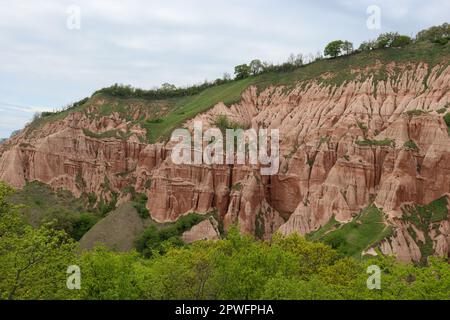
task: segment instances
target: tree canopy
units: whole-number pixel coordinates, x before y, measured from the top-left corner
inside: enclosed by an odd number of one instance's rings
[[[0,299],[87,299],[91,300],[114,299],[187,299],[191,300],[214,299],[313,299],[317,300],[326,299],[450,299],[450,271],[447,261],[431,257],[426,267],[398,263],[390,257],[361,260],[342,256],[326,244],[310,242],[298,235],[283,237],[277,233],[270,242],[256,241],[253,237],[240,235],[238,227],[231,228],[225,239],[218,241],[203,241],[188,245],[174,244],[170,239],[197,221],[195,217],[190,217],[173,226],[170,230],[152,231],[153,236],[146,236],[145,242],[155,240],[164,250],[154,250],[149,259],[135,251],[128,253],[118,253],[102,247],[83,252],[79,251],[76,243],[62,231],[55,230],[50,223],[35,229],[23,221],[16,206],[10,204],[7,199],[13,190],[0,182]],[[368,290],[367,285],[367,267],[375,264],[382,270],[381,290]],[[79,266],[81,273],[81,290],[69,290],[66,286],[68,266]]]

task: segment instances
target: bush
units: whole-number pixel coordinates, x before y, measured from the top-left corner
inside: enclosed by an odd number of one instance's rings
[[[79,241],[100,219],[99,217],[91,213],[79,213],[69,210],[62,208],[53,208],[47,212],[42,220],[41,225],[49,224],[50,223],[53,229],[63,231],[69,235],[73,240]]]
[[[235,67],[235,79],[238,80],[244,79],[249,77],[251,72],[251,67],[246,64],[242,64]]]
[[[139,215],[142,219],[147,219],[150,217],[150,213],[147,208],[147,204],[148,198],[145,194],[140,193],[138,194],[133,194],[134,207],[137,211]]]
[[[450,136],[450,113],[448,113],[444,116],[444,120],[448,128],[448,132]]]
[[[387,48],[392,46],[392,44],[399,35],[400,34],[391,32],[389,33],[384,33],[379,36],[376,41],[378,49]]]
[[[420,116],[426,114],[426,112],[422,110],[418,109],[414,109],[416,110],[411,110],[406,112],[407,115],[411,117],[415,117]]]
[[[333,58],[337,57],[338,56],[342,53],[344,42],[341,40],[331,41],[325,48],[324,53],[325,56],[330,56]]]
[[[402,35],[398,35],[393,41],[391,45],[393,47],[399,47],[401,48],[411,44],[412,43],[412,39],[408,36]]]
[[[450,128],[450,113],[448,113],[444,116],[444,120],[448,127]]]
[[[190,96],[198,94],[204,90],[208,88],[212,87],[216,85],[215,83],[204,82],[203,84],[196,85],[184,88],[169,87],[169,86],[163,88],[150,90],[145,90],[125,85],[115,84],[109,87],[96,91],[93,95],[100,94],[105,94],[114,97],[125,99],[136,98],[153,100],[179,97],[183,97]],[[228,82],[232,80],[221,80],[219,84],[223,84]]]
[[[184,245],[181,239],[181,235],[205,219],[205,217],[197,214],[189,214],[189,215],[181,217],[178,221],[174,223],[159,229],[154,225],[152,225],[144,231],[142,235],[138,237],[135,243],[136,250],[146,257],[151,257],[155,251],[163,255],[166,246],[174,247],[180,247]]]
[[[73,227],[72,232],[68,234],[75,240],[78,241],[100,220],[99,217],[92,215],[94,214],[82,213],[73,221]]]
[[[225,133],[227,129],[239,130],[240,129],[244,130],[245,129],[243,125],[230,121],[226,115],[219,115],[216,119],[214,125],[219,129],[220,129],[223,134]]]
[[[96,204],[97,200],[97,195],[93,192],[92,192],[88,194],[88,202],[90,206],[94,206]]]
[[[100,203],[98,209],[101,215],[104,216],[105,216],[112,211],[116,209],[117,201],[117,195],[116,193],[112,193],[112,198],[110,202],[106,203],[105,202],[103,198],[100,201]]]
[[[446,44],[450,38],[450,24],[446,23],[443,24],[439,26],[434,26],[430,28],[421,31],[417,34],[416,39],[418,41],[429,41],[442,44]]]
[[[410,140],[410,141],[405,142],[404,146],[406,149],[415,150],[413,151],[418,151],[419,149],[417,145],[414,141]]]
[[[54,114],[53,112],[42,112],[41,115],[42,118],[50,116]]]

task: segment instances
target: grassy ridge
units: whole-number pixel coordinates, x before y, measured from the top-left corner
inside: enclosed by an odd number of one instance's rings
[[[33,122],[30,127],[34,129],[49,121],[55,121],[63,118],[71,112],[82,111],[98,102],[98,99],[106,99],[105,105],[100,107],[101,111],[89,116],[106,115],[116,111],[123,115],[125,119],[130,120],[130,106],[137,106],[146,111],[147,117],[133,122],[139,124],[147,130],[147,142],[153,143],[158,141],[167,139],[173,130],[182,126],[184,122],[202,112],[206,111],[219,102],[229,104],[239,101],[244,90],[252,85],[257,86],[259,90],[263,90],[269,86],[285,85],[289,89],[299,82],[304,81],[314,80],[327,85],[340,85],[347,81],[359,79],[363,80],[368,77],[373,76],[375,81],[386,79],[388,73],[386,65],[390,63],[427,63],[430,69],[440,63],[449,65],[450,45],[439,45],[428,42],[420,42],[404,48],[390,48],[357,53],[332,59],[320,60],[287,72],[278,72],[266,73],[241,80],[237,80],[208,88],[196,95],[184,97],[176,97],[156,100],[152,99],[122,99],[114,97],[108,97],[104,94],[97,94],[87,101],[61,112],[48,115]],[[367,71],[363,69],[374,65],[378,66]],[[396,68],[393,72],[401,72]],[[163,121],[151,121],[157,119]]]
[[[207,111],[216,104],[223,101],[226,104],[231,104],[239,101],[242,93],[249,85],[251,85],[254,79],[249,78],[242,80],[207,89],[198,95],[182,99],[179,103],[176,104],[174,110],[161,120],[163,121],[155,122],[147,122],[142,124],[143,127],[147,129],[149,142],[155,142],[162,138],[166,140],[175,128],[181,127],[186,120],[194,117],[198,114]]]

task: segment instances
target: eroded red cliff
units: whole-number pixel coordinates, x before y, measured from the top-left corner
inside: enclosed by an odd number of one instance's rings
[[[447,126],[443,119],[443,113],[450,112],[450,67],[441,64],[430,70],[426,64],[389,66],[388,70],[402,70],[388,75],[386,80],[374,81],[373,77],[363,78],[336,86],[327,85],[314,81],[300,83],[293,88],[271,87],[259,92],[256,87],[247,88],[239,103],[228,106],[221,103],[185,124],[186,128],[192,128],[194,121],[202,121],[205,129],[213,125],[219,115],[225,115],[232,121],[254,129],[265,128],[280,130],[282,158],[278,175],[261,176],[259,168],[248,165],[174,165],[171,160],[171,144],[143,144],[146,131],[116,113],[106,116],[91,117],[87,112],[75,112],[37,128],[29,127],[0,147],[0,179],[20,188],[28,181],[37,180],[58,188],[68,189],[78,196],[91,193],[107,201],[118,194],[119,202],[127,202],[131,196],[123,190],[130,186],[149,197],[147,205],[153,219],[159,222],[169,222],[191,212],[206,213],[216,210],[226,229],[238,221],[242,231],[267,239],[275,232],[308,234],[321,228],[333,218],[339,222],[347,223],[372,202],[386,214],[386,223],[395,227],[396,232],[378,245],[385,254],[396,254],[402,261],[420,260],[421,254],[417,242],[407,230],[412,227],[402,219],[404,205],[411,204],[425,205],[450,193],[450,140]],[[426,231],[437,255],[447,255],[450,246],[449,219]],[[141,117],[140,110],[136,109],[132,117]],[[111,137],[101,136],[115,130]]]

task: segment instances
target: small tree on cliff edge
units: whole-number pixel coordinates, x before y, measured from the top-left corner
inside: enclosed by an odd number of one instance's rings
[[[257,59],[251,61],[250,66],[249,64],[251,74],[254,76],[258,75],[259,74],[263,71],[263,65],[261,61]]]
[[[239,80],[247,78],[250,76],[251,69],[247,64],[243,64],[235,67],[235,75],[237,80]]]
[[[348,41],[343,41],[342,47],[341,47],[344,52],[344,53],[348,55],[352,53],[354,49],[353,43]]]
[[[337,40],[329,43],[326,47],[324,51],[325,56],[330,56],[333,58],[335,58],[341,54],[343,49],[344,42],[341,40]]]

